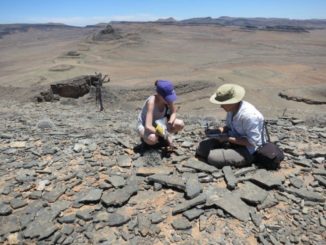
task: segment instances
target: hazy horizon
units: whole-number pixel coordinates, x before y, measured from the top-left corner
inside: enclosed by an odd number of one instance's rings
[[[300,20],[315,19],[326,19],[325,8],[326,10],[326,1],[322,0],[313,0],[309,1],[301,0],[285,0],[281,1],[269,0],[264,1],[254,0],[247,2],[240,0],[222,0],[218,1],[208,0],[180,0],[176,1],[172,0],[159,1],[145,0],[134,1],[130,0],[114,1],[92,0],[94,1],[81,0],[77,2],[60,0],[54,1],[48,1],[32,0],[28,1],[18,0],[4,0],[0,2],[0,24],[6,24],[27,23],[31,24],[38,23],[62,23],[67,25],[80,26],[92,25],[99,23],[107,23],[113,21],[154,21],[158,19],[167,18],[171,17],[177,20],[208,17],[217,18],[224,16],[228,16],[236,18],[280,18]]]
[[[182,19],[177,19],[173,17],[166,17],[160,18],[153,20],[111,20],[99,22],[91,24],[81,25],[76,25],[60,22],[22,22],[4,23],[0,23],[0,25],[8,25],[23,24],[21,25],[28,24],[26,25],[31,24],[31,25],[36,24],[52,24],[63,25],[79,27],[84,27],[90,25],[94,25],[107,23],[114,22],[153,22],[157,21],[160,19],[165,19],[172,18],[176,20],[176,21],[180,21],[189,19],[200,18],[209,18],[217,19],[225,17],[237,19],[242,19],[240,18],[249,19],[280,19],[297,20],[301,21],[310,20],[326,20],[326,18],[324,19],[320,18],[306,19],[292,19],[288,18],[272,17],[244,17],[238,16],[240,17],[230,16],[221,16],[217,17],[205,16],[195,16],[190,18]]]

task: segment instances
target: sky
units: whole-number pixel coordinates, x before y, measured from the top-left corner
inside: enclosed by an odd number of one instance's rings
[[[161,18],[165,18],[172,17],[179,20],[196,17],[209,17],[217,18],[221,16],[240,17],[269,17],[299,19],[326,19],[326,0],[0,0],[0,24],[17,23],[47,23],[49,22],[62,23],[70,25],[82,26],[117,20],[132,21],[152,21]]]

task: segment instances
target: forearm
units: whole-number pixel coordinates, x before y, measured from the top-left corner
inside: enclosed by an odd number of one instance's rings
[[[145,125],[145,129],[146,131],[151,133],[155,133],[156,131],[154,126],[150,124],[151,125]]]
[[[176,113],[175,112],[171,114],[169,119],[168,122],[168,123],[172,125],[176,118]]]
[[[155,128],[153,124],[153,116],[154,106],[154,102],[155,102],[153,98],[152,98],[147,102],[146,107],[147,105],[147,110],[145,122],[145,130],[150,133],[155,133]]]
[[[243,146],[251,146],[251,143],[246,139],[248,138],[240,137],[239,138],[233,137],[228,137],[228,139],[227,139],[229,143]]]
[[[156,132],[154,127],[145,127],[145,130],[150,133],[155,134]]]

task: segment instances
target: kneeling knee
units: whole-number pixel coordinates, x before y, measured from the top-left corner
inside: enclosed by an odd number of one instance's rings
[[[149,145],[154,145],[158,143],[158,137],[154,134],[150,134],[145,140],[145,142]]]
[[[207,160],[208,163],[215,166],[215,167],[220,168],[224,167],[224,166],[228,165],[228,164],[225,159],[223,152],[223,149],[214,149],[216,150],[211,150],[208,155]]]

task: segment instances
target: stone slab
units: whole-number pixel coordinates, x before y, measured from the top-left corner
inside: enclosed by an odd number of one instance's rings
[[[193,159],[190,159],[182,165],[185,167],[192,168],[198,171],[201,171],[211,173],[219,171],[217,170],[219,169],[215,167],[206,163]]]
[[[253,205],[257,205],[262,203],[266,198],[268,196],[268,192],[254,184],[250,182],[245,182],[243,186],[241,186],[240,193],[241,199],[246,202]]]
[[[285,188],[284,190],[289,193],[293,194],[305,200],[309,201],[320,202],[324,202],[325,200],[325,198],[323,196],[316,192],[310,191],[306,189]]]
[[[51,203],[55,202],[60,196],[64,194],[67,188],[64,186],[61,186],[57,187],[51,191],[44,194],[43,197],[46,200]]]
[[[273,194],[269,193],[267,197],[263,202],[263,203],[257,206],[257,210],[262,210],[268,208],[270,208],[278,204],[279,203],[277,199],[275,198]]]
[[[132,163],[132,161],[130,157],[126,155],[121,155],[123,156],[119,156],[117,159],[117,165],[121,167],[130,167]]]
[[[152,182],[156,182],[161,184],[164,186],[172,187],[184,191],[186,187],[185,183],[183,179],[177,176],[172,175],[168,175],[156,174],[148,177],[148,180]]]
[[[137,217],[138,227],[140,234],[144,237],[148,235],[150,229],[151,223],[150,218],[146,216],[148,215],[141,214],[140,216],[140,213]]]
[[[321,185],[325,187],[326,187],[326,178],[322,177],[324,176],[314,175],[314,177],[319,183]]]
[[[202,204],[206,203],[206,194],[203,193],[195,198],[184,202],[178,205],[173,209],[172,214],[174,215],[183,212],[196,206]]]
[[[222,170],[224,174],[225,180],[227,184],[227,188],[231,190],[235,189],[235,188],[237,184],[237,180],[230,166],[224,166]]]
[[[190,222],[185,218],[183,217],[182,217],[175,219],[172,223],[172,227],[176,230],[186,230],[191,228],[192,226]]]
[[[273,172],[265,170],[266,169],[259,169],[258,171],[248,178],[254,182],[266,188],[270,189],[281,186],[284,181],[284,177],[277,176],[273,175]]]
[[[186,193],[187,197],[191,199],[197,196],[201,193],[202,189],[202,188],[199,181],[197,176],[195,175],[190,175],[190,176],[186,182]]]
[[[129,184],[123,188],[112,192],[104,192],[101,198],[101,202],[106,206],[121,206],[125,204],[130,198],[130,197],[138,192],[138,185],[136,184]]]
[[[124,177],[117,175],[112,175],[111,177],[110,175],[107,181],[111,183],[115,188],[120,188],[124,186],[125,186],[126,182],[124,178]]]
[[[107,222],[109,226],[120,226],[127,223],[128,221],[129,223],[130,218],[126,216],[116,213],[112,213],[114,214],[110,214],[108,218]]]
[[[137,169],[136,174],[137,175],[144,176],[148,176],[156,174],[168,175],[174,172],[174,168],[168,167],[159,166],[157,167],[142,167]]]
[[[188,210],[183,213],[184,216],[190,221],[191,221],[199,217],[204,213],[204,210],[202,209],[193,208],[195,209]]]
[[[219,207],[232,216],[240,220],[241,221],[248,221],[250,218],[250,209],[241,199],[239,194],[237,193],[231,192],[227,192],[222,196],[217,196],[210,198],[214,200],[214,202],[215,206]]]
[[[94,188],[90,190],[85,194],[86,195],[82,197],[79,202],[84,203],[94,203],[98,202],[101,198],[102,194],[103,191],[100,189]]]

